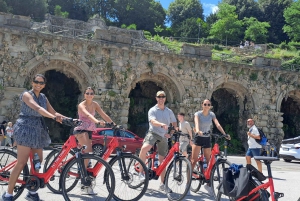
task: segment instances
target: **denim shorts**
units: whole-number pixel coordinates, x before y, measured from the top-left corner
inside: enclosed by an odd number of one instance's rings
[[[255,156],[260,156],[261,148],[249,148],[246,153],[246,156],[250,156],[251,158]]]

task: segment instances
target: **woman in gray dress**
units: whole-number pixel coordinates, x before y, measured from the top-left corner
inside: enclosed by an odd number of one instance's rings
[[[22,93],[20,97],[21,103],[21,107],[19,117],[14,125],[14,138],[18,145],[17,148],[17,162],[10,176],[7,192],[2,195],[2,201],[12,201],[14,197],[12,197],[15,184],[20,174],[28,160],[30,152],[37,153],[41,162],[43,157],[42,155],[43,147],[48,146],[51,142],[43,117],[51,118],[57,122],[61,122],[63,116],[55,111],[44,94],[40,93],[45,86],[46,82],[46,78],[40,74],[36,74],[32,82],[32,90]],[[37,193],[29,191],[26,196],[26,200],[33,201],[40,201],[39,197]]]

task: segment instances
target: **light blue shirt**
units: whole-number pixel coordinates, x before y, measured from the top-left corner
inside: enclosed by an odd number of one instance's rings
[[[199,117],[198,118],[199,131],[202,131],[204,133],[209,132],[211,128],[212,124],[212,120],[216,118],[215,114],[213,112],[209,111],[208,115],[205,116],[203,113],[203,111],[199,111],[194,114],[194,115]]]
[[[157,134],[163,137],[167,132],[166,130],[162,128],[157,126],[153,126],[150,121],[153,120],[155,120],[161,123],[163,123],[169,126],[171,122],[172,123],[177,122],[174,114],[172,110],[167,107],[166,107],[162,110],[156,105],[155,105],[148,111],[149,129],[149,131]]]

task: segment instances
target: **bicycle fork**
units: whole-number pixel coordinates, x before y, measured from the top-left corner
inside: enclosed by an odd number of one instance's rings
[[[122,157],[123,153],[118,147],[117,151],[118,163],[122,177],[123,182],[124,181],[128,181],[130,178],[128,173],[128,169],[127,171],[125,161],[124,157]]]
[[[176,181],[181,182],[182,178],[182,162],[180,159],[177,163],[177,159],[179,158],[178,153],[175,153],[173,159],[174,162],[173,165],[174,168],[173,177]],[[178,169],[178,173],[177,170],[177,168]],[[178,168],[177,167],[178,165]]]
[[[85,166],[84,159],[82,159],[82,153],[81,153],[85,148],[85,146],[83,146],[80,151],[75,153],[75,155],[76,161],[80,176],[81,180],[81,184],[85,186],[90,186],[91,184],[91,180],[89,179],[88,178],[87,170]]]

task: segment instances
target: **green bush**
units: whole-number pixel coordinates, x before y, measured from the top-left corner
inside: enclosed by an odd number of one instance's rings
[[[216,44],[213,46],[213,48],[214,50],[223,51],[223,48]]]
[[[291,50],[291,47],[289,46],[290,45],[285,42],[282,42],[279,46],[280,49],[289,50]]]

